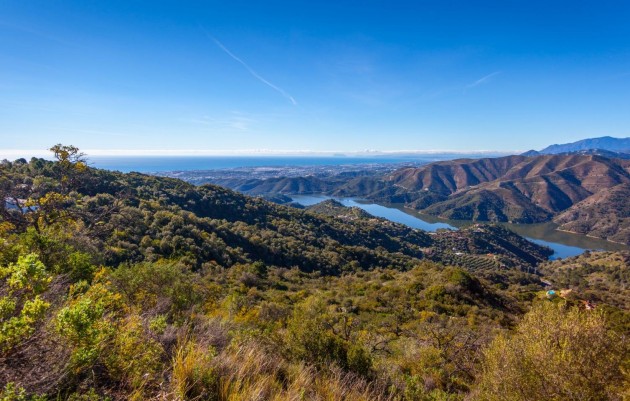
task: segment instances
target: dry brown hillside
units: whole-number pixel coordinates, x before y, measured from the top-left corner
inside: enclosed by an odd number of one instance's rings
[[[600,214],[619,209],[619,220],[628,216],[624,209],[617,208],[618,198],[607,195],[612,188],[624,188],[630,184],[630,162],[626,160],[612,159],[594,155],[547,155],[535,157],[511,156],[492,159],[462,160],[434,163],[420,168],[399,170],[388,177],[388,181],[397,188],[397,192],[414,193],[416,198],[407,203],[409,207],[446,218],[530,223],[548,221],[558,214],[572,208],[572,213],[563,217],[562,224],[570,223],[582,207],[596,203]],[[624,220],[615,231],[623,230]],[[592,202],[586,201],[596,195]]]

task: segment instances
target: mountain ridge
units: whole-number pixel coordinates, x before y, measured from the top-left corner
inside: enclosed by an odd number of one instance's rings
[[[570,143],[550,145],[539,151],[533,150],[523,153],[523,155],[530,156],[534,156],[544,154],[561,154],[577,152],[594,152],[592,151],[609,152],[623,154],[630,153],[630,137],[624,138],[617,138],[609,136],[603,136],[605,137],[589,138]]]
[[[544,155],[535,157],[511,156],[499,160],[470,162],[454,161],[450,174],[445,182],[439,181],[442,177],[434,171],[443,169],[443,165],[429,165],[410,170],[395,172],[387,178],[390,182],[410,192],[425,193],[407,205],[417,210],[446,218],[472,220],[507,221],[526,223],[544,222],[590,197],[617,186],[630,184],[630,163],[624,160],[612,159],[594,155]],[[469,172],[481,164],[505,167],[501,169],[495,169],[493,174],[485,176],[486,181],[479,180],[479,175],[470,176]],[[425,200],[437,187],[442,197],[433,202]],[[625,218],[625,212],[622,212],[620,218]],[[427,183],[426,177],[430,177]]]

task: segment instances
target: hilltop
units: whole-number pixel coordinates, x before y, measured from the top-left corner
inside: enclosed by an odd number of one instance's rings
[[[630,184],[620,184],[605,191],[601,191],[581,201],[554,217],[554,222],[560,225],[561,229],[572,232],[594,236],[625,244],[630,244]]]

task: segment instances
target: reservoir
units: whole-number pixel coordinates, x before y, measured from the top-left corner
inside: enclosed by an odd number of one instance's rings
[[[587,250],[603,250],[612,251],[629,249],[626,245],[612,243],[601,239],[591,238],[582,235],[563,232],[556,230],[557,226],[553,223],[529,224],[530,225],[499,223],[533,242],[550,247],[554,252],[550,259],[564,258],[578,255]],[[375,216],[383,218],[415,228],[430,232],[440,229],[454,229],[473,223],[469,221],[459,221],[440,219],[433,216],[418,213],[401,205],[384,205],[353,198],[333,198],[347,207],[358,207]],[[305,206],[313,205],[332,197],[323,195],[289,195],[294,201]]]

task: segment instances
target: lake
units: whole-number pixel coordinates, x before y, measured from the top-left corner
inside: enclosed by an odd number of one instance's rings
[[[533,242],[550,247],[554,252],[550,259],[564,258],[578,255],[587,250],[605,250],[612,251],[629,249],[626,245],[612,243],[601,239],[591,238],[581,235],[568,233],[555,230],[557,226],[553,223],[546,223],[525,225],[501,223],[506,227]],[[473,223],[470,221],[457,221],[441,219],[416,212],[401,205],[388,205],[376,204],[368,201],[352,198],[333,198],[346,206],[361,208],[374,216],[383,218],[425,231],[435,231],[439,229],[454,229]],[[316,204],[331,197],[323,195],[289,195],[295,202],[308,206]]]

